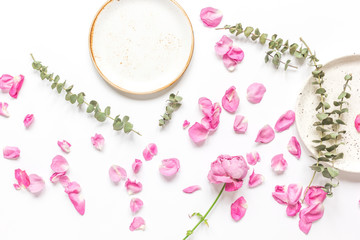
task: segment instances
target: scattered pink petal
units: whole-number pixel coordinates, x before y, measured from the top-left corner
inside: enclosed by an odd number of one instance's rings
[[[132,222],[129,228],[131,230],[129,231],[141,230],[145,230],[145,222],[143,218],[141,217],[135,217]]]
[[[79,193],[81,192],[81,188],[79,184],[76,182],[69,182],[65,185],[67,186],[64,186],[66,194],[67,193],[68,194],[75,193]]]
[[[171,159],[166,159],[162,160],[162,164],[159,169],[160,173],[164,176],[174,176],[178,171],[180,167],[180,163],[178,159],[174,158],[169,158]]]
[[[135,194],[140,192],[142,189],[142,184],[140,182],[136,182],[136,180],[132,181],[129,179],[125,182],[125,186],[129,195]]]
[[[40,193],[44,188],[45,187],[45,183],[43,179],[39,176],[35,174],[30,174],[29,177],[30,184],[27,189],[29,191],[34,194]]]
[[[20,156],[20,149],[17,147],[6,146],[3,150],[3,156],[5,159],[9,159],[14,160],[19,158]]]
[[[321,186],[313,186],[308,189],[308,190],[305,197],[305,202],[309,205],[314,205],[319,203],[323,203],[323,202],[327,196],[327,193],[323,190]]]
[[[132,200],[131,198],[130,204],[130,208],[133,214],[134,213],[135,213],[139,211],[143,206],[143,201],[141,199],[137,198],[133,198]]]
[[[358,115],[357,116],[355,120],[355,127],[358,132],[360,132],[360,114]]]
[[[10,116],[8,110],[7,111],[8,105],[8,104],[4,102],[5,103],[0,102],[0,115],[5,117],[9,117]]]
[[[157,155],[158,151],[156,144],[152,143],[150,143],[143,151],[143,156],[146,161],[152,160],[153,156]]]
[[[60,177],[65,175],[67,173],[65,172],[58,172],[60,173],[55,172],[55,174],[54,172],[50,178],[50,181],[53,183],[55,183],[59,181]]]
[[[298,159],[301,157],[301,147],[295,136],[292,136],[288,144],[288,151]]]
[[[235,132],[238,133],[245,133],[247,130],[248,126],[248,122],[246,118],[244,116],[240,115],[236,115],[233,127]]]
[[[281,132],[288,129],[295,121],[295,112],[291,110],[289,110],[279,118],[277,122],[276,121],[275,129],[277,132]]]
[[[260,103],[266,91],[266,89],[264,85],[260,83],[254,83],[250,85],[247,90],[247,98],[249,102],[255,104]]]
[[[139,172],[142,166],[142,161],[138,159],[135,159],[135,161],[132,165],[133,172],[136,174]]]
[[[283,154],[279,154],[275,156],[274,156],[271,161],[271,166],[274,172],[275,171],[277,173],[282,173],[286,170],[287,166],[288,165],[286,160],[284,159]]]
[[[223,63],[226,68],[231,72],[234,71],[237,64],[236,61],[231,58],[226,54],[223,57]]]
[[[62,141],[58,141],[57,143],[59,147],[60,147],[63,152],[68,153],[69,153],[71,149],[70,150],[71,144],[65,140]]]
[[[247,152],[246,157],[248,164],[252,165],[256,165],[258,161],[259,162],[261,159],[259,153],[255,151],[256,152],[248,153]]]
[[[231,209],[231,215],[234,220],[237,221],[241,220],[244,216],[246,212],[247,208],[247,203],[244,197],[239,197],[233,204],[232,202]]]
[[[190,124],[190,122],[188,120],[184,120],[183,127],[185,130]]]
[[[287,193],[287,202],[288,206],[287,207],[286,212],[288,216],[294,216],[300,211],[301,207],[300,199],[302,192],[302,187],[296,184],[291,184],[288,186]]]
[[[275,137],[275,133],[271,126],[267,125],[266,125],[259,131],[256,139],[255,142],[266,143],[268,143],[272,141]]]
[[[59,181],[61,185],[65,188],[70,184],[70,180],[68,176],[64,175],[67,173],[62,173],[64,174],[59,176]]]
[[[202,188],[198,185],[193,185],[195,186],[190,186],[184,189],[183,190],[184,193],[186,193],[190,194],[201,189]]]
[[[29,128],[32,123],[33,123],[34,119],[34,115],[32,114],[28,114],[27,116],[26,114],[24,121],[23,121],[26,128]]]
[[[242,61],[244,57],[244,53],[242,49],[238,47],[231,47],[229,51],[224,55],[223,56],[223,62],[226,68],[230,71],[236,70],[235,69],[236,65]]]
[[[80,215],[84,215],[85,211],[85,201],[81,194],[77,193],[72,193],[68,194],[69,198],[74,206],[76,210],[77,210]]]
[[[14,81],[13,82],[13,77],[9,75],[5,74],[0,77],[0,89],[3,90],[7,90],[11,89],[12,86]]]
[[[14,184],[14,187],[18,190],[22,187],[26,189],[28,188],[30,184],[30,180],[28,175],[27,175],[26,171],[24,171],[20,169],[16,169],[15,172],[15,179],[17,180],[18,184]]]
[[[259,174],[255,174],[254,169],[253,172],[250,176],[249,180],[249,184],[248,182],[250,188],[251,188],[261,185],[263,183],[264,179],[263,175]]]
[[[275,190],[272,194],[272,196],[275,200],[276,201],[280,204],[287,204],[287,193],[285,191],[285,186],[281,186],[277,185],[276,187],[275,185]]]
[[[203,97],[201,97],[200,99],[199,97],[198,103],[202,112],[205,116],[211,116],[213,111],[213,106],[212,101],[207,98]]]
[[[309,232],[313,222],[314,222],[322,218],[324,212],[324,208],[323,204],[319,203],[310,206],[301,210],[300,213],[299,227],[301,231],[303,231],[306,235]]]
[[[121,180],[125,180],[127,177],[127,173],[125,169],[121,167],[116,165],[112,165],[109,170],[109,174],[111,181],[115,183],[119,183]]]
[[[20,75],[13,78],[13,84],[10,89],[9,94],[11,97],[16,98],[18,97],[18,94],[20,90],[22,87],[24,80],[24,76],[22,75]]]
[[[200,143],[204,142],[207,138],[209,133],[209,130],[203,125],[197,122],[192,126],[190,127],[188,131],[190,137],[194,143]]]
[[[91,141],[93,145],[97,150],[101,151],[103,149],[104,143],[104,137],[100,134],[95,134],[95,136],[93,137],[91,137]]]
[[[69,169],[69,165],[67,161],[63,156],[59,155],[58,155],[54,157],[52,161],[51,168],[54,172],[58,173],[62,173],[67,171]]]
[[[229,52],[232,47],[233,43],[233,40],[228,37],[224,35],[216,44],[215,47],[215,51],[219,56],[223,56],[227,53]]]
[[[236,91],[236,87],[232,86],[225,92],[225,94],[222,99],[222,107],[227,111],[231,113],[235,113],[238,108],[240,100]]]
[[[220,23],[222,19],[223,15],[222,12],[217,9],[210,7],[205,7],[207,8],[203,8],[200,13],[200,17],[203,23],[208,27],[217,27]]]

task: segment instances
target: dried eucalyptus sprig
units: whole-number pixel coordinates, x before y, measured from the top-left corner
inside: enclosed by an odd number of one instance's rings
[[[163,116],[160,117],[162,117],[159,121],[159,126],[163,126],[172,118],[172,114],[175,110],[179,109],[182,104],[181,102],[183,98],[177,94],[171,93],[168,100],[167,101],[168,103],[166,107],[166,110]]]
[[[89,103],[85,101],[85,93],[81,92],[77,94],[72,93],[73,85],[66,87],[66,80],[60,84],[60,78],[57,74],[54,78],[54,73],[48,74],[47,69],[48,67],[42,65],[40,61],[36,61],[32,54],[31,55],[33,60],[32,67],[40,72],[40,76],[42,80],[46,79],[52,83],[51,88],[56,89],[59,94],[63,91],[66,91],[65,100],[70,102],[72,104],[78,103],[78,106],[85,104],[87,107],[86,113],[90,113],[94,112],[94,117],[100,122],[104,122],[108,118],[113,121],[113,128],[115,131],[119,131],[123,130],[126,134],[127,133],[133,132],[139,135],[142,135],[133,129],[133,124],[129,122],[129,117],[125,116],[121,119],[119,114],[114,118],[110,116],[110,106],[106,107],[103,113],[99,105],[96,100],[91,100]]]

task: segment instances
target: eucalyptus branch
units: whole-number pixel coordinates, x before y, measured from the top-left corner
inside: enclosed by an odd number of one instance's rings
[[[93,100],[89,102],[85,101],[85,93],[81,92],[77,94],[72,93],[73,85],[66,87],[66,81],[60,83],[60,78],[57,74],[54,78],[54,73],[48,74],[47,69],[48,67],[42,65],[40,61],[36,61],[32,54],[31,55],[33,60],[32,67],[40,72],[40,77],[42,80],[46,79],[50,82],[52,82],[51,88],[56,89],[59,94],[63,91],[66,91],[65,100],[70,102],[72,104],[78,103],[78,107],[84,104],[87,106],[87,113],[91,113],[94,112],[94,117],[100,122],[104,122],[107,118],[113,120],[113,129],[117,131],[121,131],[122,130],[126,133],[134,132],[139,135],[142,135],[133,129],[133,124],[129,122],[129,116],[124,116],[121,120],[119,114],[114,118],[110,116],[110,106],[105,108],[104,112],[102,112],[99,105],[97,101]]]
[[[177,94],[171,93],[168,100],[167,101],[168,103],[166,107],[166,110],[163,116],[160,117],[162,117],[159,121],[159,126],[164,126],[167,122],[171,120],[173,112],[181,107],[182,103],[181,104],[182,98],[182,97]]]

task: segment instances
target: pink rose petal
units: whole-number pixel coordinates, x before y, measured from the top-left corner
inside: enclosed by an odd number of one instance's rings
[[[0,102],[0,115],[5,117],[9,117],[10,116],[8,110],[7,111],[8,105],[8,104],[4,102],[5,103]]]
[[[206,116],[210,117],[212,114],[213,110],[213,106],[212,102],[208,98],[202,97],[200,99],[199,97],[198,103],[203,114]]]
[[[287,204],[287,193],[285,192],[285,188],[286,187],[282,186],[277,185],[276,187],[275,185],[275,190],[272,194],[272,196],[275,200],[276,201],[280,204]]]
[[[17,147],[6,146],[3,150],[3,156],[5,159],[9,159],[14,160],[19,158],[20,156],[20,149]]]
[[[225,191],[230,192],[236,191],[241,188],[243,184],[243,180],[237,180],[235,181],[234,181],[230,183],[226,183],[225,187]]]
[[[27,128],[29,128],[32,123],[33,123],[34,119],[34,115],[33,114],[29,114],[27,115],[26,115],[24,120],[23,123],[24,121],[24,126]]]
[[[226,55],[231,59],[237,64],[241,62],[242,61],[244,57],[244,53],[242,49],[238,47],[232,47],[227,53]]]
[[[61,185],[65,188],[70,184],[70,180],[68,176],[64,175],[67,173],[62,173],[64,174],[59,176],[59,181]]]
[[[197,144],[200,143],[204,142],[207,138],[209,133],[209,130],[203,125],[197,122],[192,126],[188,129],[189,135],[192,141]]]
[[[249,102],[255,104],[260,103],[266,91],[266,89],[264,85],[260,83],[254,83],[250,85],[247,90],[247,98]]]
[[[301,157],[301,147],[295,136],[292,136],[288,144],[288,151],[298,159]]]
[[[29,191],[34,194],[40,193],[44,188],[45,187],[45,183],[43,179],[39,176],[35,174],[30,174],[29,176],[30,184],[27,189]]]
[[[321,186],[313,186],[308,189],[308,190],[305,197],[305,202],[309,205],[314,205],[319,203],[323,203],[323,202],[327,196],[327,193],[323,190]]]
[[[12,86],[14,82],[13,79],[13,77],[9,75],[5,74],[0,77],[0,89],[3,90],[7,90],[11,89]]]
[[[191,123],[187,120],[184,120],[183,127],[183,129],[186,129],[190,124]]]
[[[201,189],[202,188],[198,185],[193,185],[195,186],[190,186],[184,189],[183,190],[184,193],[190,194]]]
[[[244,116],[240,115],[236,115],[233,127],[235,132],[238,133],[245,133],[247,130],[248,126],[248,122],[246,118]]]
[[[222,107],[227,111],[231,113],[235,113],[238,108],[240,100],[236,91],[236,87],[232,86],[225,92],[225,94],[222,99]]]
[[[268,143],[272,141],[275,137],[275,133],[273,129],[268,125],[266,125],[259,131],[256,139],[255,142],[264,143]]]
[[[109,170],[109,174],[111,181],[115,183],[119,183],[121,180],[125,180],[127,177],[127,173],[125,169],[121,167],[116,165],[112,165]]]
[[[54,157],[52,161],[51,168],[54,172],[58,173],[62,173],[67,171],[69,169],[69,165],[67,161],[63,156],[59,155],[58,155]]]
[[[246,212],[247,208],[247,203],[244,197],[239,197],[233,204],[232,202],[231,209],[231,215],[234,220],[237,221],[241,220],[244,216]]]
[[[18,94],[20,90],[22,87],[24,81],[24,77],[23,75],[19,75],[19,76],[13,78],[13,84],[10,89],[9,94],[11,97],[16,98],[18,97]]]
[[[180,167],[180,163],[178,159],[174,158],[169,158],[171,159],[166,159],[162,160],[162,164],[159,169],[160,173],[164,176],[171,176],[175,175],[178,171]]]
[[[25,189],[29,187],[30,183],[30,181],[29,177],[26,172],[20,169],[16,169],[15,172],[15,179],[17,180],[18,184],[14,184],[14,187],[18,190],[22,187],[26,188]]]
[[[324,212],[324,208],[322,204],[321,203],[317,203],[319,204],[312,205],[308,207],[301,210],[300,213],[299,227],[301,231],[303,231],[306,235],[309,232],[313,222],[314,222],[322,218]]]
[[[101,151],[103,149],[104,143],[104,137],[100,134],[95,134],[95,136],[93,137],[91,137],[91,141],[93,145],[97,150]]]
[[[77,211],[80,215],[84,215],[85,211],[85,201],[81,194],[77,193],[72,193],[68,194],[69,198]]]
[[[287,216],[288,216],[292,217],[297,215],[297,214],[301,209],[302,206],[300,202],[296,202],[298,203],[291,205],[289,203],[286,209],[286,212]]]
[[[255,164],[261,160],[259,153],[255,151],[256,152],[248,153],[247,152],[246,157],[248,164],[253,165],[257,165]]]
[[[277,122],[276,121],[275,129],[277,132],[281,132],[288,129],[295,121],[295,112],[291,110],[289,110],[279,118]]]
[[[136,180],[132,181],[129,179],[125,182],[125,186],[129,195],[135,194],[140,192],[142,189],[142,184],[140,182],[136,182]]]
[[[71,149],[70,150],[71,144],[65,140],[62,141],[58,141],[57,143],[59,147],[60,147],[63,152],[68,153],[69,153]]]
[[[143,201],[141,199],[137,198],[133,198],[132,200],[131,198],[130,204],[130,208],[132,212],[133,213],[137,213],[143,206]]]
[[[223,56],[227,53],[229,52],[232,47],[233,43],[233,40],[228,37],[224,35],[216,44],[215,47],[215,51],[219,56]]]
[[[283,154],[279,154],[275,156],[274,156],[271,161],[271,168],[277,173],[282,173],[286,170],[287,166],[288,165],[286,160],[284,159]]]
[[[286,195],[287,195],[287,202],[288,206],[287,207],[286,212],[288,216],[294,216],[300,211],[301,207],[300,199],[302,192],[302,187],[296,184],[290,184],[288,187]]]
[[[81,188],[79,184],[76,182],[68,182],[64,187],[65,189],[65,193],[69,194],[74,193],[79,193],[81,192]]]
[[[132,222],[129,228],[131,230],[129,231],[141,230],[145,230],[145,222],[143,218],[141,217],[135,217]]]
[[[152,160],[153,156],[157,155],[158,151],[156,144],[152,143],[150,143],[143,151],[143,156],[146,161]]]
[[[60,177],[65,175],[67,173],[65,172],[58,172],[60,173],[55,172],[55,174],[54,172],[50,178],[50,181],[53,183],[55,183],[59,181]]]
[[[259,174],[255,174],[254,169],[253,172],[250,176],[249,180],[249,184],[248,182],[250,188],[251,188],[261,185],[263,183],[264,179],[263,175]]]
[[[138,159],[135,159],[135,161],[132,165],[133,172],[136,174],[139,172],[142,166],[142,161]]]
[[[355,124],[355,127],[358,132],[360,132],[360,114],[356,116],[354,124]]]
[[[208,27],[215,27],[219,25],[222,19],[223,15],[220,10],[210,7],[206,7],[208,8],[203,8],[200,13],[200,17],[203,23]]]
[[[223,63],[226,68],[231,72],[234,71],[237,64],[237,62],[233,59],[231,57],[230,58],[228,54],[225,54],[223,57]]]

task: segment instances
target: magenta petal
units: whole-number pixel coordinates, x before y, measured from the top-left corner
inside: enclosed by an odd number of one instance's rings
[[[133,172],[135,173],[135,174],[139,172],[142,166],[142,161],[138,159],[135,159],[135,161],[132,165]]]
[[[125,182],[125,186],[129,195],[135,194],[140,192],[142,189],[142,184],[140,182],[136,182],[136,180],[132,181],[129,179]]]
[[[280,204],[287,204],[287,195],[285,191],[285,187],[283,186],[281,186],[277,185],[276,187],[275,185],[275,190],[272,194],[272,196],[276,202],[277,201]]]
[[[210,7],[206,7],[208,8],[203,8],[200,13],[200,17],[202,21],[206,26],[211,27],[215,27],[219,25],[222,19],[223,15],[220,10]]]
[[[246,118],[244,116],[240,115],[236,115],[233,127],[235,132],[238,133],[245,133],[247,130],[248,126],[248,122]]]
[[[20,169],[16,169],[15,172],[15,179],[17,180],[19,188],[21,187],[28,188],[30,184],[30,180],[28,175],[27,175],[26,171],[24,171]]]
[[[223,63],[226,68],[230,71],[234,71],[237,64],[238,63],[227,54],[226,54],[224,55],[223,56]]]
[[[324,208],[322,204],[323,203],[317,203],[319,204],[312,205],[308,207],[301,210],[300,213],[300,219],[299,226],[301,231],[302,231],[306,234],[308,234],[309,231],[313,222],[318,220],[322,218],[324,212]]]
[[[22,87],[24,80],[24,76],[22,75],[18,75],[20,76],[14,77],[13,82],[13,84],[9,92],[9,95],[14,98],[17,98],[19,92]]]
[[[93,145],[97,150],[101,151],[103,149],[104,143],[104,137],[100,134],[95,134],[95,136],[93,137],[91,137],[91,141]]]
[[[226,183],[225,187],[225,191],[230,192],[236,191],[241,188],[243,184],[243,180],[236,180],[238,181],[234,181],[230,183]]]
[[[295,112],[291,110],[289,110],[279,118],[277,122],[276,121],[275,129],[277,132],[281,132],[288,129],[295,121]]]
[[[241,62],[242,61],[244,57],[244,53],[242,49],[238,47],[232,47],[227,53],[226,55],[234,61],[235,61],[236,64]]]
[[[289,216],[292,217],[297,215],[297,214],[300,210],[302,206],[300,202],[298,202],[292,205],[289,204],[286,209],[286,213],[288,217]]]
[[[5,117],[9,117],[10,116],[8,111],[7,109],[8,107],[8,103],[3,102],[5,103],[0,102],[0,115]]]
[[[131,230],[129,231],[141,230],[145,230],[145,222],[143,218],[141,217],[135,217],[132,222],[129,228]]]
[[[283,154],[279,154],[275,156],[274,156],[271,161],[271,166],[274,172],[275,171],[277,173],[282,173],[286,170],[287,166],[288,165],[286,160],[284,159]]]
[[[312,224],[313,223],[308,223],[301,219],[299,221],[299,226],[300,230],[306,234],[308,234],[311,228]]]
[[[133,198],[132,200],[131,198],[130,204],[130,208],[133,214],[134,213],[135,213],[139,211],[143,206],[143,201],[141,199],[137,198]]]
[[[268,125],[266,125],[259,131],[256,139],[255,142],[266,143],[268,143],[272,141],[275,137],[275,133],[273,129]]]
[[[162,160],[162,164],[159,169],[160,173],[164,176],[171,176],[175,175],[178,171],[180,167],[180,163],[178,159],[174,158],[169,158],[171,159],[166,159]]]
[[[292,136],[288,144],[288,151],[298,159],[301,157],[301,147],[299,143],[296,138],[296,137]]]
[[[248,164],[253,165],[257,165],[255,164],[261,160],[260,156],[258,152],[254,152],[246,154],[246,157]]]
[[[254,169],[253,172],[250,176],[249,180],[249,184],[248,182],[250,188],[251,188],[261,185],[263,183],[264,179],[263,175],[259,174],[255,174]]]
[[[239,197],[233,204],[232,202],[231,209],[231,215],[234,220],[237,221],[241,220],[244,216],[246,212],[247,208],[247,203],[244,197]]]
[[[59,147],[60,147],[63,152],[67,153],[71,152],[70,151],[71,144],[65,140],[61,141],[58,141],[57,143]]]
[[[184,189],[183,190],[184,193],[186,193],[190,194],[201,189],[202,188],[198,185],[193,185],[195,186],[190,186]]]
[[[77,210],[80,215],[84,215],[85,211],[85,201],[81,194],[77,193],[72,193],[68,194],[69,198],[74,206],[76,210]]]
[[[65,188],[65,193],[69,194],[74,193],[79,193],[81,192],[81,188],[79,184],[76,182],[68,182],[64,188]]]
[[[323,203],[323,202],[327,196],[327,193],[323,190],[321,186],[313,186],[308,189],[308,190],[305,197],[305,202],[309,205],[314,205],[319,203]]]
[[[20,156],[20,149],[16,147],[12,147],[8,146],[3,149],[3,156],[5,159],[9,159],[14,160],[19,158]]]
[[[183,127],[184,129],[188,127],[190,124],[191,123],[187,120],[184,120]]]
[[[266,91],[266,89],[264,85],[260,83],[254,83],[250,85],[247,90],[247,98],[250,103],[256,104],[260,102],[261,102],[262,98]]]
[[[13,77],[9,75],[5,74],[0,77],[0,89],[3,90],[7,90],[11,89],[12,86],[14,82],[13,79]]]
[[[125,169],[121,167],[116,165],[112,165],[109,170],[109,174],[111,181],[115,183],[119,183],[121,180],[125,180],[127,178],[127,174]]]
[[[55,172],[55,174],[54,172],[50,178],[50,181],[53,183],[55,183],[59,181],[60,177],[65,175],[67,173],[65,172],[61,172],[59,173]]]
[[[54,157],[52,161],[51,168],[54,172],[59,173],[65,172],[69,169],[69,165],[67,161],[63,156],[59,155],[58,155]]]
[[[27,115],[26,115],[24,120],[23,123],[24,121],[24,126],[27,128],[29,128],[32,123],[33,123],[34,119],[34,115],[33,114],[29,114]]]
[[[155,155],[159,152],[158,151],[156,144],[152,143],[150,143],[143,151],[143,155],[145,160],[148,161],[152,159],[154,155]]]
[[[215,47],[215,52],[220,56],[224,56],[231,48],[233,44],[233,40],[228,37],[224,35],[216,44]]]
[[[29,176],[30,184],[27,189],[27,190],[35,194],[41,192],[44,188],[45,187],[45,183],[43,179],[39,176],[35,174],[30,174]]]
[[[360,114],[356,116],[354,124],[355,124],[355,127],[358,132],[360,132]]]
[[[205,141],[208,136],[209,132],[209,130],[208,129],[204,127],[205,126],[199,123],[197,121],[194,125],[189,128],[188,132],[191,139],[194,143],[200,143]]]
[[[222,105],[225,110],[231,113],[235,113],[238,108],[240,100],[236,91],[236,87],[232,86],[225,92],[225,94],[222,99]]]

